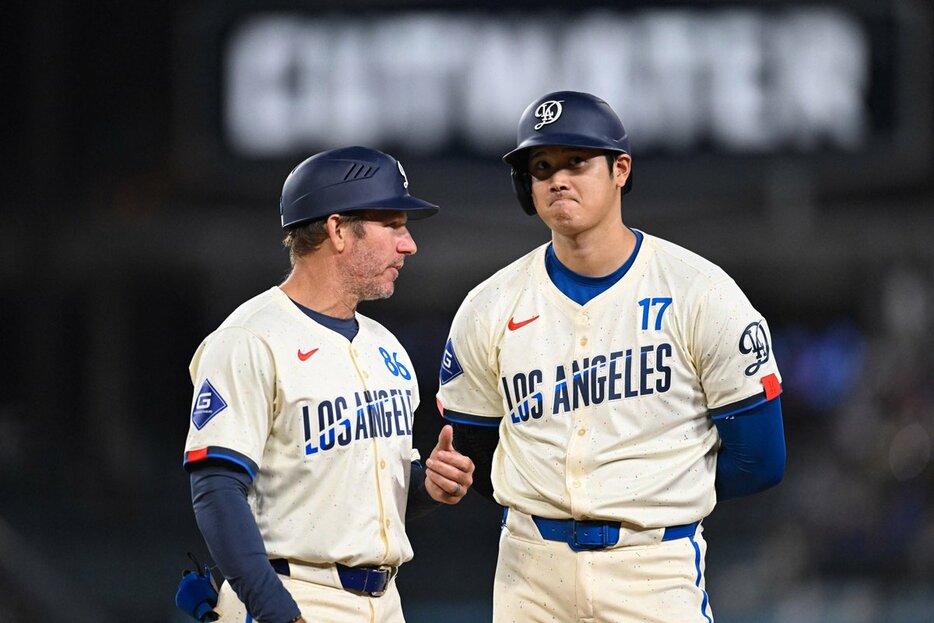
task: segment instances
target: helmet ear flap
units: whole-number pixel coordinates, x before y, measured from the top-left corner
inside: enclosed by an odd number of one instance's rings
[[[532,199],[531,190],[531,175],[526,171],[512,168],[511,173],[511,178],[514,191],[520,205],[525,213],[529,215],[536,215],[536,210]]]

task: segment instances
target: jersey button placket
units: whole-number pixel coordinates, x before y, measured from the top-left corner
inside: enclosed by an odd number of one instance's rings
[[[377,441],[377,435],[371,436],[371,446],[373,450],[373,457],[374,465],[378,465],[380,469],[375,471],[377,487],[377,503],[380,522],[383,527],[381,530],[381,536],[383,541],[385,554],[388,555],[391,549],[391,542],[390,531],[391,521],[384,517],[383,492],[383,480],[380,473],[385,468],[386,464],[385,460],[381,458]],[[365,367],[362,363],[359,352],[355,347],[351,346],[349,352],[364,391],[369,389],[366,382],[369,377],[369,375]]]
[[[571,513],[585,512],[591,506],[587,495],[586,474],[583,468],[588,446],[588,442],[586,434],[586,420],[590,407],[582,407],[575,411],[573,425],[568,432],[569,436],[566,463],[565,468],[571,508]],[[590,342],[590,337],[592,322],[589,312],[581,311],[574,319],[573,359],[583,366],[585,358],[589,360],[589,350],[587,346]],[[582,374],[588,374],[584,370],[580,370]]]
[[[590,341],[590,336],[592,325],[591,316],[586,312],[581,312],[576,316],[574,324],[574,349],[576,358],[579,359],[586,354],[586,348]]]

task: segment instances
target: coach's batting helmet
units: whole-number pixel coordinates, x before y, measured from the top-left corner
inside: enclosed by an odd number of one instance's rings
[[[321,152],[305,160],[293,169],[284,183],[280,201],[281,225],[285,228],[335,214],[358,210],[404,210],[412,220],[431,216],[439,210],[438,206],[411,196],[408,191],[408,180],[401,164],[392,156],[371,148],[355,146]]]
[[[527,107],[520,118],[517,131],[517,147],[503,156],[503,160],[512,167],[512,179],[517,198],[525,212],[531,215],[536,213],[531,196],[531,182],[527,168],[527,152],[531,147],[551,145],[592,148],[631,154],[628,136],[618,116],[604,100],[588,93],[572,91],[559,91],[542,96]],[[633,184],[631,172],[622,192],[627,193]]]

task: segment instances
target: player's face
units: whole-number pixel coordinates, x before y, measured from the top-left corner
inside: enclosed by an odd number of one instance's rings
[[[371,300],[391,297],[394,291],[394,283],[403,265],[405,256],[414,254],[418,249],[407,227],[407,215],[401,211],[370,211],[363,222],[364,234],[361,238],[351,233],[351,242],[347,261],[345,278],[349,289],[357,296],[358,300]]]
[[[621,222],[620,203],[620,190],[625,183],[629,170],[629,155],[624,155],[616,159],[616,163],[611,171],[603,150],[573,147],[547,146],[530,150],[528,168],[532,178],[532,197],[538,214],[553,231],[567,235],[574,235],[603,225]]]

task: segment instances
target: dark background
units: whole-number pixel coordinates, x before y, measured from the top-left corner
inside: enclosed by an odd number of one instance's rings
[[[220,119],[219,63],[225,34],[242,16],[267,6],[333,16],[368,10],[376,21],[403,9],[433,10],[429,2],[349,2],[339,12],[320,3],[95,2],[36,1],[5,6],[0,76],[3,80],[4,158],[0,181],[0,623],[43,621],[185,621],[173,605],[187,550],[208,557],[191,513],[187,476],[180,467],[192,392],[187,366],[196,346],[237,304],[284,278],[289,262],[279,243],[277,204],[282,181],[297,161],[329,145],[307,145],[272,158],[246,157],[226,145]],[[636,185],[623,206],[626,223],[697,251],[727,269],[769,321],[783,378],[788,467],[784,484],[756,497],[723,503],[705,523],[709,550],[706,584],[719,622],[924,622],[934,613],[934,381],[931,332],[934,301],[934,167],[930,155],[934,116],[930,44],[912,48],[895,15],[910,13],[929,42],[934,23],[928,2],[831,2],[861,18],[872,40],[871,136],[849,149],[730,154],[707,144],[682,152],[657,149],[635,157]],[[519,211],[498,156],[473,152],[455,142],[439,153],[422,153],[400,144],[377,145],[404,160],[413,193],[442,205],[441,215],[411,227],[420,248],[403,273],[393,299],[360,306],[395,332],[413,357],[422,389],[414,442],[427,455],[440,426],[434,403],[436,372],[450,320],[465,292],[492,272],[547,239],[545,226]],[[410,622],[488,620],[500,510],[472,494],[458,508],[444,508],[409,525],[416,556],[398,578]],[[612,3],[623,12],[693,4],[698,11],[740,6],[773,11],[814,2]],[[515,15],[537,15],[541,8],[572,11],[554,3],[515,3]],[[484,11],[482,2],[456,6]]]

